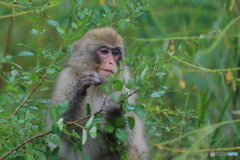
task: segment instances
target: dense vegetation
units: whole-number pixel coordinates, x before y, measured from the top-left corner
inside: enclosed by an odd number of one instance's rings
[[[125,39],[127,58],[123,61],[129,65],[133,79],[128,82],[112,80],[109,86],[116,90],[121,89],[124,84],[129,88],[137,92],[137,104],[133,106],[125,104],[125,110],[132,110],[145,119],[145,130],[150,150],[149,154],[153,160],[166,159],[214,159],[208,155],[210,151],[221,152],[240,152],[240,118],[240,34],[240,2],[235,0],[217,0],[213,1],[205,0],[145,0],[94,0],[90,1],[76,0],[1,0],[0,5],[0,74],[0,159],[20,160],[25,159],[45,159],[57,157],[55,152],[51,153],[46,143],[50,141],[59,145],[59,132],[64,128],[61,122],[56,117],[67,104],[62,103],[59,111],[52,106],[51,113],[56,122],[55,128],[47,130],[44,123],[45,117],[48,111],[52,91],[58,74],[64,66],[69,54],[68,49],[72,42],[78,39],[89,29],[105,26],[113,26]],[[92,117],[85,129],[91,136],[96,137],[97,129]],[[237,157],[221,156],[216,159],[237,159]],[[124,142],[126,136],[123,132],[118,138]],[[83,142],[87,137],[84,133],[82,137]],[[53,131],[52,136],[46,136]]]

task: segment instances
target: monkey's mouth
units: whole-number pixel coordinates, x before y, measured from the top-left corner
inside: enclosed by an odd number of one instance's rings
[[[115,73],[111,70],[105,69],[100,69],[99,72],[99,74],[103,76],[104,77],[108,77],[113,75]]]
[[[107,72],[111,74],[114,74],[114,72],[110,70],[104,69],[99,69],[105,72]]]

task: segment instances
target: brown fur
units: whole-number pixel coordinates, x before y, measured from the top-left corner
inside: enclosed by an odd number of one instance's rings
[[[58,80],[53,93],[51,104],[56,105],[60,102],[67,99],[73,95],[73,91],[81,76],[88,71],[94,71],[98,66],[98,64],[92,62],[92,56],[100,46],[107,46],[113,48],[118,47],[124,56],[124,52],[123,39],[117,33],[113,28],[107,27],[103,28],[99,28],[88,31],[82,38],[74,43],[73,53],[72,53],[68,63],[68,67],[62,71],[58,78]],[[130,160],[144,160],[148,159],[147,152],[148,149],[144,140],[143,131],[143,125],[140,119],[134,113],[130,112],[123,116],[130,116],[134,117],[136,123],[134,129],[132,130],[126,127],[126,128],[130,135],[128,142],[124,144],[129,147],[128,154]],[[94,113],[100,110],[103,105],[105,99],[110,99],[102,91],[99,86],[91,85],[87,90],[87,95],[81,100],[81,104],[74,106],[74,112],[69,115],[73,115],[76,120],[86,116],[85,109],[86,103],[89,103],[93,114]],[[109,145],[107,142],[105,132],[101,135],[94,139],[88,138],[87,142],[83,146],[83,151],[89,156],[91,160],[96,160],[105,159],[104,156],[100,158],[100,155],[106,155],[106,157],[111,154],[109,149]],[[61,140],[62,140],[60,148],[59,154],[62,158],[60,159],[76,160],[80,160],[82,159],[79,153],[74,153],[72,144],[67,139],[62,137]],[[122,76],[127,80],[130,78],[126,65],[125,70]],[[135,95],[128,98],[129,103],[135,103]],[[81,128],[75,126],[75,131],[81,134]],[[48,118],[47,122],[50,127],[53,122]],[[55,146],[52,144],[49,145],[53,149]],[[74,120],[71,116],[69,116],[70,120]],[[123,91],[128,92],[128,90],[126,89]],[[120,92],[115,94],[120,95]],[[106,77],[100,77],[103,79]]]

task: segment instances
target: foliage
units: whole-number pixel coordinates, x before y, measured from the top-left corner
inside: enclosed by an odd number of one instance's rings
[[[66,125],[79,125],[83,130],[83,134],[79,135],[75,132],[69,134],[58,115],[67,110],[67,102],[60,103],[58,107],[49,105],[52,89],[57,76],[69,54],[68,49],[72,42],[78,39],[89,29],[108,25],[114,27],[124,37],[127,48],[125,62],[130,67],[132,78],[126,82],[122,79],[109,79],[109,86],[101,88],[116,101],[122,102],[125,111],[133,111],[145,120],[145,129],[150,151],[151,159],[212,159],[209,155],[210,151],[238,152],[240,140],[239,124],[240,100],[240,82],[239,19],[239,1],[178,0],[180,1],[164,0],[160,1],[156,0],[143,1],[131,0],[127,1],[113,0],[88,1],[78,0],[38,0],[0,1],[0,18],[1,22],[0,65],[1,74],[0,83],[0,159],[6,158],[13,159],[40,159],[57,158],[58,147],[51,152],[47,145],[47,141],[59,146],[59,134],[63,132],[69,136],[73,136],[81,142],[76,144],[76,149],[80,149],[90,135],[93,139],[101,130],[98,122],[102,119],[100,114],[95,114],[88,110],[89,116],[85,118],[87,124],[82,126],[75,122]],[[106,131],[115,134],[119,141],[119,148],[128,136],[125,130],[117,128],[125,123],[133,129],[135,122],[131,116],[126,119],[118,120],[114,123],[104,126]],[[137,94],[137,104],[129,105],[126,101],[127,94],[123,94],[118,97],[112,94],[112,90],[120,91],[125,87],[131,90],[130,94]],[[46,128],[44,122],[47,112],[51,116],[55,123],[51,129]],[[217,159],[230,159],[235,157],[222,156]],[[82,156],[87,160],[87,155],[81,151]]]

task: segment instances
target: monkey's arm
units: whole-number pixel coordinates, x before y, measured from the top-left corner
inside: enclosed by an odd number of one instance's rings
[[[118,103],[114,102],[112,99],[108,99],[103,103],[102,112],[103,113],[105,120],[109,123],[113,122],[111,121],[114,120],[116,118],[122,118],[123,116],[122,110],[122,106]]]
[[[120,104],[115,102],[111,99],[107,100],[106,100],[103,105],[102,112],[106,121],[109,123],[110,123],[116,118],[133,117],[135,120],[135,125],[133,129],[131,129],[126,125],[119,127],[122,128],[123,128],[127,130],[129,134],[129,140],[126,142],[124,142],[124,145],[129,147],[128,151],[129,159],[135,159],[144,160],[148,159],[147,156],[148,149],[144,139],[143,130],[143,126],[142,122],[138,116],[132,112],[126,113],[128,114],[123,114],[121,105]],[[115,137],[113,134],[109,134],[108,136],[109,140],[116,143],[116,138],[112,138]]]
[[[67,110],[60,116],[64,118],[64,123],[66,123],[70,121],[74,121],[78,119],[82,118],[83,114],[81,113],[85,112],[81,109],[85,108],[82,106],[85,105],[85,100],[84,102],[87,93],[87,89],[92,85],[100,85],[102,82],[99,76],[96,72],[92,72],[88,71],[89,72],[84,72],[80,77],[76,83],[72,88],[72,89],[71,93],[70,91],[66,98],[69,102],[69,106]]]

